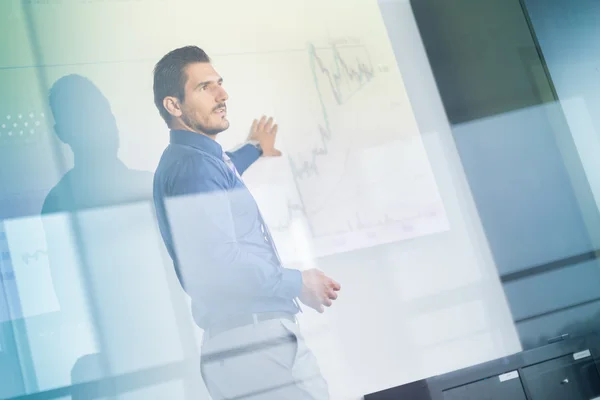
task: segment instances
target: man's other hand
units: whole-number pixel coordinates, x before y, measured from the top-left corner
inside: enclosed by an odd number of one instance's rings
[[[309,269],[302,272],[303,285],[301,294],[299,298],[302,303],[314,309],[320,313],[324,313],[324,306],[330,307],[335,299],[339,296],[337,292],[342,288],[340,284],[327,276],[322,272],[316,269]]]
[[[264,157],[279,156],[283,155],[280,151],[275,148],[275,141],[278,129],[278,125],[273,123],[273,118],[264,116],[259,121],[255,119],[253,122],[248,139],[258,141],[262,149]]]

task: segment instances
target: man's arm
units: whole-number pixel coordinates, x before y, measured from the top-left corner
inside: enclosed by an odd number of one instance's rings
[[[213,296],[236,297],[241,296],[272,296],[291,299],[300,296],[302,291],[302,275],[300,271],[281,267],[265,257],[261,257],[251,252],[236,240],[234,219],[230,206],[230,197],[244,194],[228,191],[226,173],[221,166],[211,160],[190,158],[182,162],[177,171],[177,178],[172,182],[169,195],[174,196],[164,200],[185,289]]]
[[[236,150],[230,152],[226,152],[232,161],[236,168],[239,174],[241,175],[255,162],[261,157],[261,153],[256,146],[248,142],[243,145]]]
[[[278,130],[278,126],[271,117],[267,119],[265,115],[259,120],[254,119],[248,138],[248,142],[236,150],[231,152],[226,152],[229,156],[234,164],[240,175],[250,167],[260,156],[271,157],[281,156],[281,152],[275,148],[275,142]]]

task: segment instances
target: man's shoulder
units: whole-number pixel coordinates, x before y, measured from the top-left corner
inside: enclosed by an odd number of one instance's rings
[[[169,145],[161,158],[154,177],[155,183],[162,183],[166,184],[166,194],[172,192],[203,191],[202,189],[212,189],[213,186],[224,187],[227,185],[227,174],[223,167],[224,165],[220,160],[212,155],[200,150],[193,149],[183,146]]]
[[[220,160],[207,152],[185,146],[170,144],[165,150],[158,165],[157,172],[176,173],[182,170],[190,170],[186,172],[202,171],[206,169],[221,169]]]

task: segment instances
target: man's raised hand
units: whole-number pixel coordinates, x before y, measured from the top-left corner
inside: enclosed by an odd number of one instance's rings
[[[271,117],[262,116],[261,120],[254,120],[250,130],[250,133],[248,139],[258,141],[261,147],[263,152],[262,156],[266,157],[281,156],[282,152],[275,148],[275,141],[278,129],[278,125],[274,123],[273,118]]]

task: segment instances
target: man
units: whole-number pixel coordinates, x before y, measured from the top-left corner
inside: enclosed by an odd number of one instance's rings
[[[215,139],[217,134],[229,128],[226,103],[228,96],[223,87],[223,80],[214,69],[208,56],[199,47],[189,46],[171,51],[158,62],[154,71],[154,99],[158,110],[170,129],[170,142],[161,159],[154,178],[154,195],[160,229],[182,285],[192,300],[194,320],[204,331],[201,368],[206,385],[213,399],[237,398],[262,399],[328,399],[327,386],[319,371],[315,358],[307,348],[298,329],[295,316],[300,309],[296,299],[321,313],[337,298],[340,285],[316,269],[300,271],[283,267],[270,233],[253,198],[239,177],[257,158],[282,155],[274,146],[278,127],[271,118],[253,122],[248,143],[234,152],[225,153]]]

